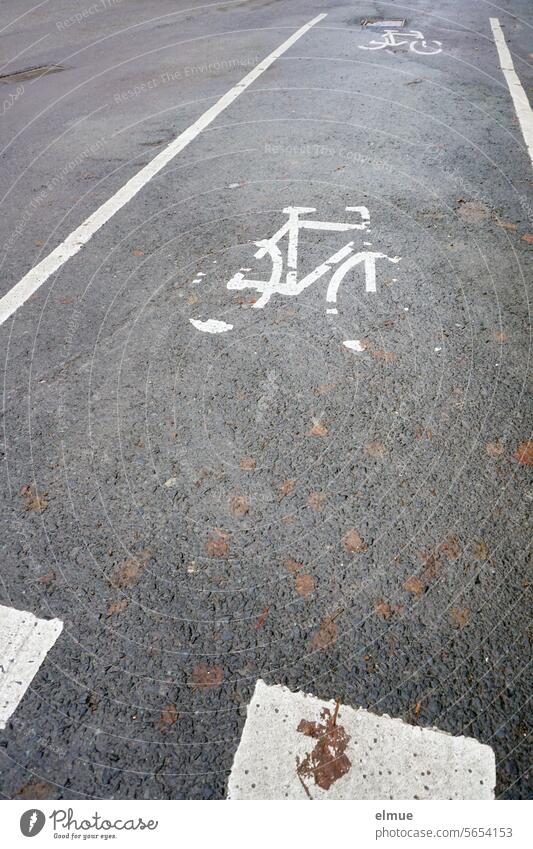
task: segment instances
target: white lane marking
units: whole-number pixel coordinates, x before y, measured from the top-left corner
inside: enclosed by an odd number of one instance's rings
[[[160,171],[188,145],[231,104],[265,71],[298,40],[327,15],[324,13],[317,16],[300,28],[253,69],[237,84],[227,92],[188,128],[155,157],[89,217],[46,257],[27,273],[0,301],[0,325],[4,323],[48,278],[81,249],[106,222],[127,203]]]
[[[189,319],[191,324],[197,329],[202,332],[213,333],[222,333],[233,329],[233,325],[215,319],[211,319],[204,321],[192,319]]]
[[[247,710],[247,718],[228,781],[228,799],[344,799],[494,799],[495,773],[495,757],[492,749],[471,738],[450,735],[437,729],[409,725],[400,720],[341,705],[338,709],[334,702],[325,702],[303,692],[294,693],[282,686],[268,686],[259,679]]]
[[[527,96],[515,71],[510,51],[507,46],[503,32],[498,18],[489,18],[494,37],[495,44],[497,49],[501,68],[510,92],[523,136],[529,153],[530,159],[533,165],[533,113]]]
[[[57,619],[47,620],[39,619],[31,613],[0,605],[0,728],[5,728],[7,722],[17,707],[48,652],[54,644],[63,627],[63,623]]]
[[[353,350],[357,352],[363,352],[365,349],[360,340],[347,340],[343,342],[343,345],[349,349]]]

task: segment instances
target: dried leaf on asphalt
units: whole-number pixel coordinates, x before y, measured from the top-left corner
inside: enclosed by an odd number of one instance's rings
[[[246,498],[242,496],[236,496],[231,499],[230,503],[230,507],[232,514],[236,517],[241,518],[245,516],[249,511],[249,506],[248,502]]]
[[[295,560],[292,558],[287,558],[284,565],[292,574],[296,574],[300,570],[302,569],[304,564]]]
[[[419,597],[425,592],[426,586],[424,582],[419,578],[415,576],[409,576],[406,580],[404,584],[404,589],[417,597]]]
[[[459,199],[457,209],[458,215],[467,223],[480,223],[486,220],[490,217],[490,211],[486,205],[478,201],[464,201],[463,199]]]
[[[241,458],[240,463],[240,468],[244,470],[254,470],[256,467],[256,460],[252,457],[249,456]]]
[[[453,624],[462,629],[468,625],[470,620],[470,610],[467,608],[452,608],[450,612],[451,617]]]
[[[527,441],[519,444],[518,449],[514,452],[513,456],[520,464],[529,466],[533,465],[533,441]]]
[[[334,620],[339,616],[342,610],[332,616],[326,617],[322,622],[318,631],[315,633],[310,642],[310,650],[314,651],[326,649],[335,643],[337,640],[339,632],[337,624]]]
[[[533,234],[529,233],[527,234],[525,234],[520,238],[524,241],[530,244],[533,244]]]
[[[315,784],[324,790],[329,790],[333,783],[346,774],[351,769],[351,763],[345,752],[350,739],[343,726],[337,723],[337,718],[339,703],[337,703],[334,714],[328,708],[323,708],[322,715],[323,723],[318,723],[302,719],[297,728],[298,732],[317,740],[316,744],[312,750],[301,762],[297,762],[297,773],[308,795],[310,795],[304,780],[314,780]]]
[[[488,558],[489,552],[488,547],[484,541],[480,540],[475,543],[474,548],[474,556],[477,560],[484,561]]]
[[[310,435],[319,437],[323,437],[327,436],[328,432],[327,427],[323,423],[319,421],[315,421],[310,431]]]
[[[384,444],[378,441],[374,441],[366,444],[365,449],[366,454],[374,458],[383,458],[387,453],[387,449]]]
[[[337,385],[334,383],[325,383],[318,385],[314,391],[316,395],[321,396],[328,394]]]
[[[160,716],[155,725],[158,730],[163,731],[174,725],[179,717],[179,714],[175,705],[173,704],[168,704],[162,708]]]
[[[516,231],[517,225],[511,222],[506,221],[501,219],[495,214],[494,219],[497,225],[502,228],[509,231]]]
[[[373,358],[379,361],[389,364],[395,362],[397,358],[395,353],[382,350],[373,350],[371,353]]]
[[[222,668],[220,666],[208,667],[206,663],[201,663],[196,668],[192,675],[192,684],[194,689],[211,689],[220,686],[224,677]]]
[[[394,612],[390,604],[381,600],[376,604],[375,609],[376,614],[381,618],[385,620],[390,618]]]
[[[364,552],[368,549],[367,545],[359,534],[355,529],[351,529],[342,537],[342,542],[346,550],[350,553],[360,553]]]
[[[295,578],[295,588],[297,593],[302,597],[306,597],[315,590],[315,581],[312,575],[306,574],[298,574]]]
[[[130,587],[136,584],[142,571],[143,571],[153,555],[150,550],[143,550],[140,554],[135,557],[126,559],[119,569],[115,583],[119,587]]]
[[[128,607],[129,603],[129,599],[121,599],[120,601],[116,601],[111,603],[108,607],[107,614],[109,616],[122,612]]]
[[[30,781],[21,786],[17,792],[15,797],[27,800],[43,800],[53,798],[56,788],[47,782],[37,781]]]
[[[439,545],[439,553],[443,554],[448,560],[457,560],[461,555],[461,545],[456,535],[449,537],[449,538]]]
[[[309,508],[316,512],[320,511],[325,501],[326,497],[325,495],[321,493],[316,491],[312,491],[308,497],[307,504]]]
[[[141,257],[144,256],[144,251],[143,251],[139,249],[134,249],[132,252],[133,256],[137,257]]]
[[[433,550],[428,553],[421,553],[420,558],[424,564],[424,568],[421,579],[428,583],[438,577],[442,565],[439,557],[437,551]]]
[[[226,557],[229,551],[229,534],[218,528],[214,528],[209,534],[208,540],[205,545],[205,550],[209,557]]]
[[[280,492],[279,501],[280,501],[291,492],[295,489],[296,482],[293,478],[285,481],[280,488]]]
[[[255,626],[256,630],[261,629],[264,625],[266,621],[269,612],[269,608],[265,607],[257,618],[255,622]]]
[[[486,444],[485,449],[487,455],[493,458],[497,458],[503,454],[505,449],[502,443],[498,441],[494,442],[490,442]]]
[[[25,502],[24,506],[26,510],[41,513],[48,507],[48,492],[37,493],[31,485],[24,485],[20,490],[20,495],[24,498]]]
[[[504,343],[508,341],[508,337],[506,333],[499,331],[498,331],[494,333],[494,337],[497,342]]]
[[[53,570],[38,578],[39,583],[44,586],[49,586],[56,580],[56,574]]]
[[[92,713],[96,712],[98,708],[100,703],[100,699],[96,693],[91,693],[87,696],[86,703]]]

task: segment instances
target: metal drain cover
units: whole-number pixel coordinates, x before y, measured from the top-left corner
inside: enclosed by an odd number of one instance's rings
[[[362,27],[376,29],[397,29],[405,27],[406,19],[364,19],[360,22]]]

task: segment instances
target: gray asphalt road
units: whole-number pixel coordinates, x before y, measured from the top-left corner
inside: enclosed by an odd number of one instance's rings
[[[258,678],[481,740],[496,750],[499,797],[530,797],[531,567],[528,561],[531,482],[528,283],[531,279],[531,165],[488,20],[497,13],[523,87],[531,93],[531,10],[526,0],[510,0],[507,12],[474,0],[377,4],[336,0],[255,0],[204,4],[179,0],[100,0],[91,5],[13,0],[1,9],[0,49],[4,76],[32,67],[61,66],[51,74],[1,77],[1,296],[292,33],[317,15],[327,13],[127,203],[0,327],[4,371],[1,604],[63,621],[65,627],[0,736],[3,797],[36,798],[222,798],[252,690]],[[269,280],[274,261],[253,254],[285,224],[291,207],[311,208],[300,219],[329,222],[329,228],[298,231],[298,281],[350,243],[362,260],[342,278],[336,301],[326,300],[332,270],[298,293],[277,292],[258,310],[261,288],[227,289],[236,272],[256,282]],[[405,39],[360,27],[362,18],[406,18]],[[332,224],[362,224],[361,212],[346,207],[366,207],[370,228],[339,232]],[[364,270],[364,253],[375,252],[376,292]],[[203,332],[189,320],[233,325],[223,333]],[[286,236],[278,245],[285,275],[289,259]]]

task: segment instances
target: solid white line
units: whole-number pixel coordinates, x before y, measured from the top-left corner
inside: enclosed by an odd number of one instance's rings
[[[0,729],[4,729],[7,722],[21,700],[49,650],[53,646],[63,627],[63,623],[59,619],[45,620],[36,618],[32,613],[0,605]]]
[[[45,281],[69,259],[76,254],[107,221],[129,201],[163,168],[201,133],[222,112],[287,50],[317,23],[328,15],[320,14],[299,29],[263,60],[237,84],[227,92],[195,122],[182,133],[90,216],[57,247],[22,278],[0,301],[0,325],[4,323]]]
[[[533,113],[527,96],[515,71],[510,51],[507,46],[503,32],[498,18],[489,18],[499,56],[500,65],[509,89],[519,121],[522,134],[528,150],[531,162],[533,165]]]

